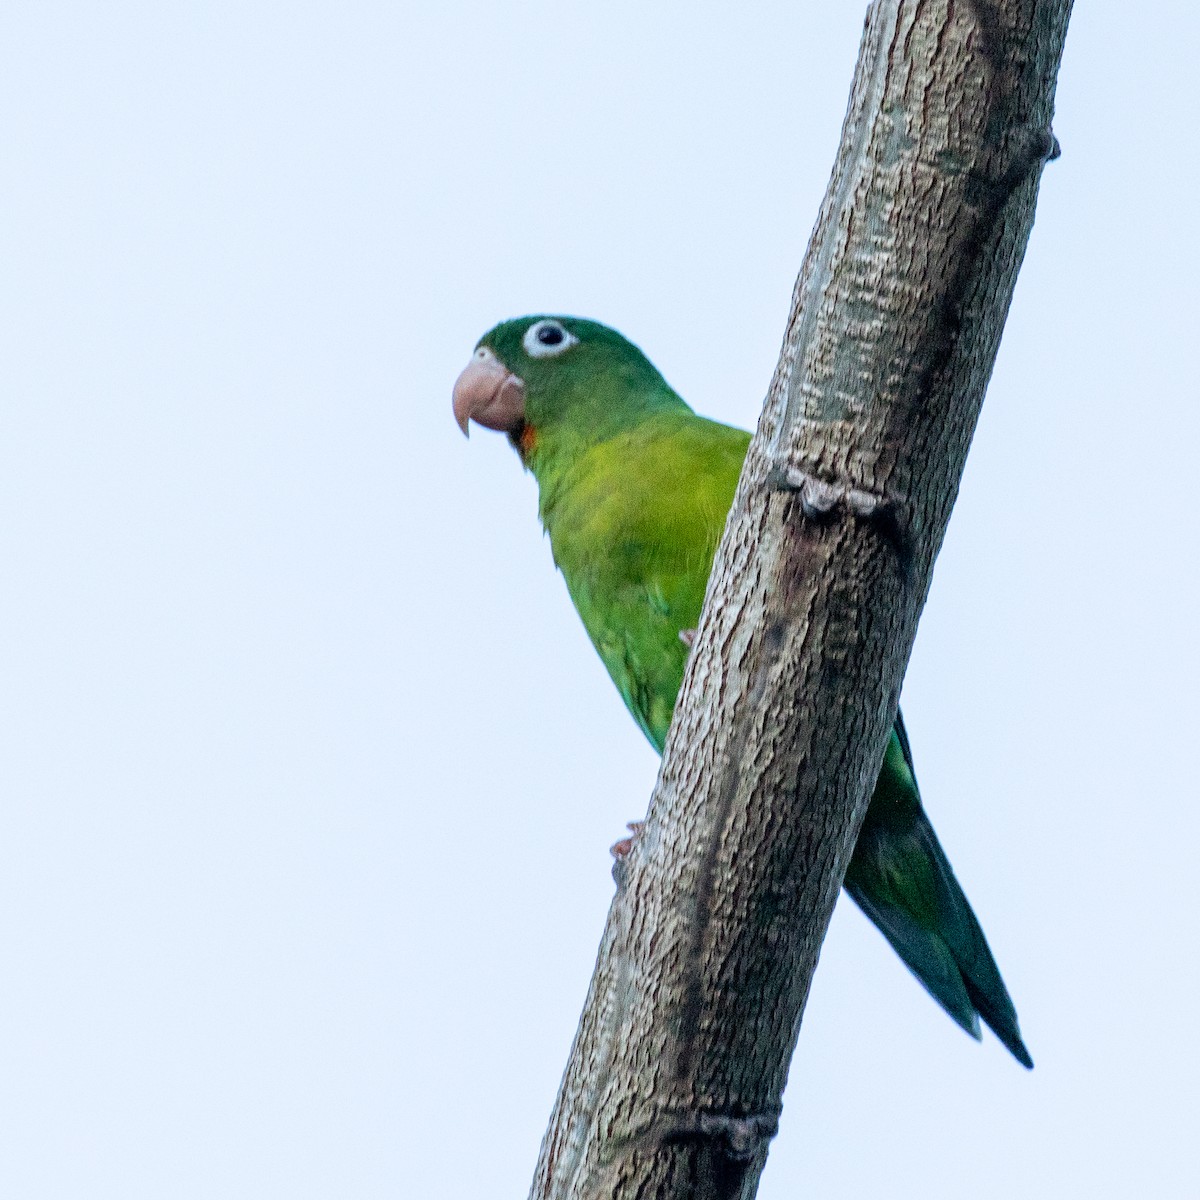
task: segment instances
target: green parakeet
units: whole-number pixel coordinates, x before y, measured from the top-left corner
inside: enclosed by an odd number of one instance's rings
[[[709,575],[751,435],[694,414],[637,347],[605,325],[572,317],[531,316],[499,324],[482,338],[454,388],[453,413],[465,434],[471,422],[506,433],[538,484],[540,517],[573,602],[600,657],[639,726],[661,754]],[[922,807],[903,723],[898,716],[843,886],[941,1006],[966,1031],[979,1039],[981,1017],[1023,1066],[1033,1066],[1018,1029],[1015,1010],[981,929]]]

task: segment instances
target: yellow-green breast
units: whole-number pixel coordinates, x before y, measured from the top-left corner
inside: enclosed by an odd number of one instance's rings
[[[682,410],[657,415],[590,447],[565,464],[530,462],[540,482],[542,519],[550,536],[554,557],[591,639],[633,715],[656,749],[662,750],[683,673],[688,648],[679,635],[696,627],[708,578],[749,442],[749,434]]]

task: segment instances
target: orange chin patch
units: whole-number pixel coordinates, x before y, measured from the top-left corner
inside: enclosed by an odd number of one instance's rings
[[[525,423],[518,438],[518,446],[521,452],[522,458],[526,458],[532,453],[536,446],[537,438],[537,434],[535,429],[531,424]]]

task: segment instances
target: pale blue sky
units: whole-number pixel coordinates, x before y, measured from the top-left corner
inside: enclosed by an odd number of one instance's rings
[[[582,1000],[611,891],[607,847],[647,800],[657,765],[584,638],[535,521],[535,488],[500,437],[461,438],[449,415],[450,386],[478,336],[496,320],[529,311],[567,311],[608,321],[637,341],[697,409],[735,423],[753,424],[774,363],[792,285],[836,145],[865,4],[711,4],[57,3],[8,0],[0,14],[0,781],[0,1195],[28,1200],[524,1196]],[[926,802],[1008,979],[1037,1068],[1024,1073],[989,1035],[977,1046],[938,1011],[856,910],[839,904],[812,994],[762,1198],[1184,1197],[1200,1192],[1194,1145],[1200,1069],[1195,732],[1197,723],[1196,322],[1200,260],[1193,5],[1079,4],[1061,77],[1056,128],[1065,153],[1045,173],[1037,224],[905,688],[905,707]]]

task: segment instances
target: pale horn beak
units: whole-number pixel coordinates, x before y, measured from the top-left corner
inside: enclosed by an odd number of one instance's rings
[[[524,421],[525,403],[525,384],[519,377],[509,371],[488,347],[479,347],[453,387],[453,414],[464,436],[469,436],[469,422],[473,420],[483,427],[512,434],[520,429]]]

